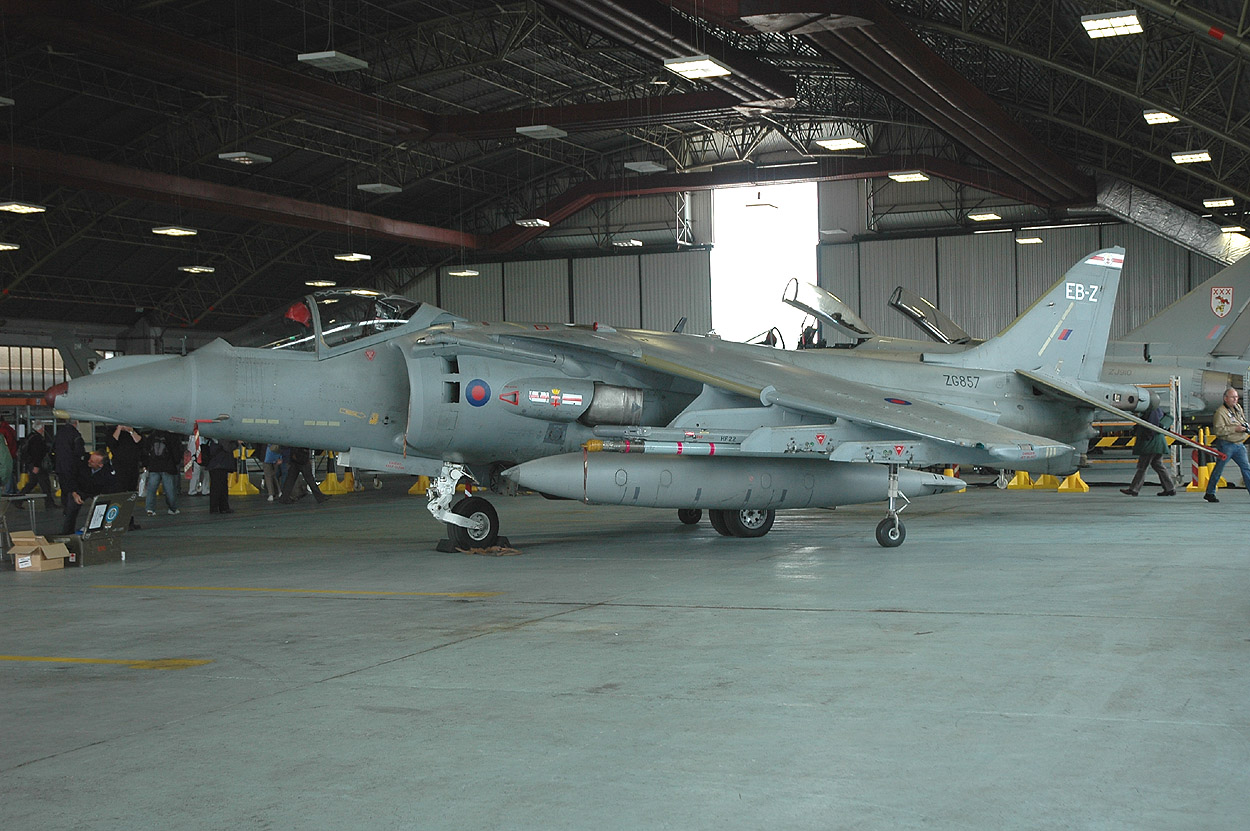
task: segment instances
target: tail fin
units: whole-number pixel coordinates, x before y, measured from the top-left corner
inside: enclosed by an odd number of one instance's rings
[[[1083,258],[1011,324],[996,336],[973,348],[957,353],[925,353],[924,359],[927,363],[986,369],[1039,371],[1057,378],[1098,380],[1102,370],[1125,253],[1123,247],[1101,249]]]
[[[1120,340],[1134,344],[1149,344],[1151,353],[1188,356],[1241,356],[1250,344],[1250,336],[1247,332],[1250,315],[1244,313],[1250,300],[1250,257],[1246,257],[1222,270],[1140,326],[1124,335]]]

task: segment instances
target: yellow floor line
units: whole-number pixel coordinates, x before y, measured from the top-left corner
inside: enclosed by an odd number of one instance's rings
[[[177,670],[209,664],[213,660],[201,659],[96,659],[52,656],[28,656],[0,655],[0,660],[9,661],[90,664],[121,665],[136,669]]]
[[[492,597],[503,595],[502,591],[456,592],[408,592],[386,591],[340,590],[249,587],[195,586],[141,585],[95,585],[94,588],[190,591],[224,591],[348,595],[474,598]]]

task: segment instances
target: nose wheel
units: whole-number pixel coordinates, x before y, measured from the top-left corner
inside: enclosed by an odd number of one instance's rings
[[[876,540],[882,547],[896,547],[902,544],[906,536],[905,527],[898,515],[910,503],[899,487],[899,474],[900,464],[888,464],[888,493],[889,503],[888,516],[879,523],[876,529]],[[899,499],[903,504],[899,505]]]

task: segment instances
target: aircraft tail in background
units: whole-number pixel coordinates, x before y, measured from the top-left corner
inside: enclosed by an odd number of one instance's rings
[[[1123,247],[1101,249],[1084,257],[1010,325],[996,336],[968,350],[954,353],[925,353],[924,362],[942,365],[991,369],[1036,371],[1057,379],[1097,381],[1102,371],[1125,254]]]

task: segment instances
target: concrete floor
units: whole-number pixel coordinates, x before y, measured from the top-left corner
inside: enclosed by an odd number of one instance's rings
[[[872,537],[882,506],[788,513],[763,540],[720,539],[707,523],[681,527],[674,512],[591,507],[533,497],[495,500],[519,556],[491,557],[433,552],[441,531],[398,479],[383,489],[288,507],[235,497],[235,515],[210,518],[205,499],[184,498],[182,516],[141,518],[145,529],[128,536],[126,563],[34,574],[0,572],[5,624],[0,631],[0,829],[578,829],[1245,829],[1250,781],[1250,555],[1243,537],[1250,500],[1242,489],[1209,506],[1196,495],[1128,498],[1107,485],[1082,496],[981,489],[917,501],[907,513],[909,538],[900,549],[880,549]],[[207,662],[178,669],[148,669],[154,658]]]

